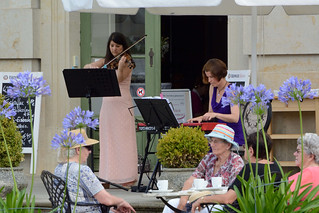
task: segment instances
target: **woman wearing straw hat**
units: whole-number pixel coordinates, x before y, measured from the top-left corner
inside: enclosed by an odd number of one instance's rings
[[[232,147],[238,148],[238,144],[234,140],[234,130],[228,126],[221,124],[217,124],[211,133],[205,135],[208,139],[213,152],[207,154],[201,161],[196,169],[193,173],[184,183],[182,190],[187,190],[191,188],[195,179],[199,178],[200,179],[204,178],[208,182],[207,187],[212,187],[211,177],[222,177],[222,185],[229,186],[235,179],[238,173],[240,172],[244,165],[242,158],[237,154],[231,151]],[[172,206],[182,210],[186,210],[186,205],[188,201],[189,196],[181,196],[181,198],[173,199],[169,201]],[[162,213],[166,213],[175,212],[166,205]]]
[[[267,160],[266,149],[262,132],[260,130],[259,135],[257,132],[249,135],[247,139],[247,145],[249,149],[245,150],[244,156],[246,160],[250,159],[253,171],[256,171],[256,166],[257,158],[256,160],[257,147],[257,143],[259,140],[258,155],[258,175],[263,177],[264,173],[264,165],[269,163],[271,173],[276,173],[276,182],[281,180],[281,174],[280,169],[278,164]],[[237,202],[237,196],[235,190],[235,185],[241,193],[242,188],[241,186],[241,182],[237,177],[234,182],[230,186],[226,194],[212,195],[203,197],[199,199],[192,204],[192,213],[197,212],[200,208],[201,203],[211,203],[226,204],[230,204],[236,208],[240,208]],[[246,181],[249,179],[251,171],[248,162],[238,176],[243,177]],[[268,152],[270,152],[272,147],[270,135],[266,134],[266,140],[267,144]],[[227,209],[227,212],[235,212],[227,206],[224,207]],[[204,212],[203,209],[199,212]],[[220,211],[216,209],[217,212]]]
[[[80,181],[78,198],[78,202],[84,202],[101,203],[105,205],[117,205],[117,210],[112,211],[122,213],[127,212],[135,212],[132,206],[121,198],[112,195],[105,190],[98,179],[89,167],[85,165],[80,165]],[[93,147],[93,144],[99,143],[99,141],[92,139],[88,138],[85,129],[78,129],[70,131],[76,135],[81,133],[86,143],[81,145],[79,144],[75,145],[69,149],[69,159],[68,182],[67,180],[70,199],[75,201],[77,192],[77,187],[79,168],[79,164],[84,164],[86,161]],[[68,150],[62,147],[61,147],[58,153],[58,165],[55,170],[55,174],[65,180],[66,178],[67,166]],[[100,207],[84,206],[76,206],[76,212],[100,212]]]

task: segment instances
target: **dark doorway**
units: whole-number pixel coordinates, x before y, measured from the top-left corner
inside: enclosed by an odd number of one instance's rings
[[[227,64],[227,16],[161,16],[161,30],[162,42],[166,37],[169,45],[168,52],[164,54],[162,58],[162,65],[161,82],[172,82],[172,89],[183,88],[193,89],[196,79],[201,78],[201,70],[206,61],[211,58],[218,58],[222,60]]]

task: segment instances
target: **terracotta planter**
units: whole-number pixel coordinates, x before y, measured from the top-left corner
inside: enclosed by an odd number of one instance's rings
[[[10,168],[6,168],[0,167],[0,188],[4,187],[0,194],[1,197],[5,197],[7,193],[11,192],[13,188],[14,184],[13,178],[12,177],[12,173]],[[18,187],[19,191],[20,190],[27,187],[28,184],[25,178],[22,167],[15,167],[13,168],[15,176],[15,177]]]
[[[195,168],[163,168],[163,171],[161,175],[158,179],[159,180],[169,180],[167,181],[169,182],[168,189],[172,189],[175,191],[179,191],[181,190],[183,186],[185,181],[190,177],[195,170]]]

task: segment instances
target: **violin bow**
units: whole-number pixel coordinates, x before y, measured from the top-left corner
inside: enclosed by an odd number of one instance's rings
[[[128,48],[123,51],[118,55],[111,60],[107,63],[103,66],[105,66],[109,65],[111,63],[116,60],[126,52],[137,44],[144,39],[146,39],[144,38],[148,35],[145,34],[144,36],[130,46]]]

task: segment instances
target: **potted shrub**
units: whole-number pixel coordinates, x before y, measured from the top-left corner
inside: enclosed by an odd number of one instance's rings
[[[9,119],[9,118],[4,117],[0,119],[4,134],[4,136],[1,132],[0,137],[0,144],[1,142],[0,150],[0,177],[1,181],[0,190],[4,185],[4,189],[1,191],[0,196],[2,197],[8,193],[12,191],[14,181],[13,180],[8,157],[4,143],[4,137],[6,141],[10,156],[16,180],[18,184],[18,189],[27,188],[27,183],[24,178],[23,173],[23,167],[18,167],[23,160],[24,160],[24,156],[22,152],[22,138],[21,134],[17,128],[16,124],[13,119],[14,118]],[[2,105],[4,100],[4,96],[0,94],[0,105]]]
[[[173,128],[169,129],[167,133],[162,135],[158,142],[156,155],[160,162],[163,166],[163,173],[160,177],[160,179],[169,179],[169,189],[180,190],[182,187],[184,182],[192,173],[195,169],[202,158],[206,155],[209,150],[208,142],[204,135],[206,134],[198,127],[190,127],[182,126],[178,128]]]

